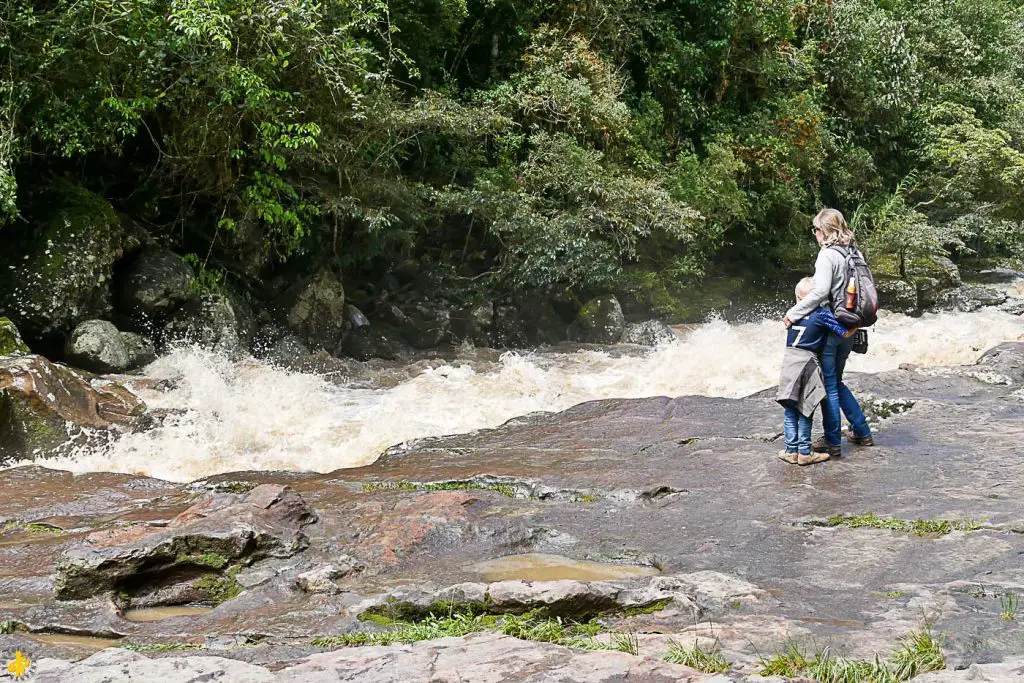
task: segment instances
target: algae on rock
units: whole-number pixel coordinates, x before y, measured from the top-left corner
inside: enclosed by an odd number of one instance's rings
[[[5,317],[0,317],[0,356],[4,356],[18,354],[26,354],[30,353],[30,349],[23,341],[17,328],[11,320]]]

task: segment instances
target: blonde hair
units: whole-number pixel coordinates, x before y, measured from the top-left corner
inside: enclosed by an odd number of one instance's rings
[[[814,288],[814,281],[813,277],[805,277],[796,284],[795,294],[798,301],[808,295]]]
[[[854,236],[841,212],[835,209],[825,208],[818,213],[812,221],[814,226],[822,232],[823,246],[827,247],[837,245],[848,246],[854,244]]]

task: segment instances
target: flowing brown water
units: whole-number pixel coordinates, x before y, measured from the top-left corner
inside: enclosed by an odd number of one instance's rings
[[[741,397],[776,384],[785,335],[778,319],[753,323],[731,324],[718,320],[689,328],[679,340],[645,353],[629,354],[590,350],[567,353],[504,353],[499,360],[482,360],[474,353],[453,361],[411,367],[381,376],[378,389],[363,385],[337,386],[317,376],[290,372],[253,361],[235,363],[199,350],[181,350],[158,360],[146,370],[149,377],[172,379],[176,388],[164,392],[151,390],[139,392],[151,407],[176,411],[160,427],[45,464],[78,472],[97,471],[136,472],[176,481],[188,481],[220,472],[270,469],[326,471],[369,464],[387,447],[407,440],[497,426],[510,419],[533,411],[558,411],[591,399],[687,395]],[[914,318],[884,312],[872,331],[870,354],[850,357],[848,372],[893,370],[903,363],[931,366],[971,363],[988,347],[1024,336],[1024,319],[993,309],[971,313],[945,313]]]

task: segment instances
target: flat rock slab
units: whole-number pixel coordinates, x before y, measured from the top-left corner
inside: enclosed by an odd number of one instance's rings
[[[300,662],[274,672],[262,667],[216,656],[197,656],[150,659],[136,653],[114,650],[101,652],[76,664],[42,659],[33,680],[39,683],[103,683],[120,680],[158,681],[176,683],[221,680],[237,683],[330,683],[341,681],[365,683],[434,683],[472,680],[476,683],[526,682],[597,683],[628,680],[652,683],[698,683],[735,680],[727,677],[704,674],[683,666],[618,652],[577,650],[550,644],[529,642],[494,634],[482,634],[459,638],[448,638],[405,645],[351,648],[311,656]]]
[[[289,557],[306,547],[305,527],[316,521],[316,515],[295,491],[279,485],[263,484],[244,495],[209,493],[198,502],[170,521],[165,528],[155,528],[142,525],[101,530],[89,534],[83,542],[68,549],[57,564],[56,594],[59,599],[83,599],[121,589],[127,581],[135,581],[145,576],[157,576],[190,567],[219,570],[226,564],[244,558]]]

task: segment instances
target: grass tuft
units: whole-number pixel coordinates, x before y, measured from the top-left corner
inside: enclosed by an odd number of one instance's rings
[[[117,646],[121,648],[137,652],[165,652],[202,649],[202,645],[191,643],[159,643],[155,644],[141,643],[124,643]]]
[[[1019,601],[1019,597],[1017,593],[1011,591],[1000,597],[1001,619],[1008,621],[1015,621]]]
[[[731,665],[720,651],[720,642],[716,639],[714,646],[709,649],[702,648],[695,639],[693,646],[688,648],[677,642],[673,641],[670,648],[663,658],[666,661],[687,666],[705,673],[722,673],[728,671]]]
[[[943,536],[955,531],[973,531],[984,528],[982,524],[974,520],[926,520],[922,519],[912,520],[878,516],[872,512],[859,515],[834,515],[826,520],[826,525],[830,527],[844,526],[852,529],[859,528],[874,528],[914,534],[920,536],[932,535]]]
[[[62,534],[66,533],[64,529],[50,524],[42,523],[24,522],[16,520],[11,520],[0,523],[0,534],[10,532],[21,532],[47,534]]]
[[[503,484],[493,484],[463,481],[459,481],[432,483],[417,483],[406,481],[397,481],[393,482],[369,482],[363,484],[363,490],[367,492],[373,491],[390,490],[415,491],[441,491],[474,490],[493,491],[512,498],[521,497],[518,490],[514,486]]]
[[[884,662],[878,655],[872,660],[860,660],[835,657],[828,647],[812,655],[804,652],[794,643],[789,643],[784,651],[767,660],[762,658],[759,673],[763,676],[805,677],[824,683],[901,683],[924,673],[945,669],[945,661],[941,649],[941,639],[934,635],[930,629],[926,628],[920,631],[914,631],[899,640],[899,646]]]
[[[439,616],[433,613],[422,619],[413,621],[374,619],[375,622],[384,626],[384,631],[360,632],[314,638],[311,645],[328,648],[408,643],[445,637],[458,637],[481,631],[497,631],[519,639],[551,643],[580,649],[597,650],[616,650],[636,654],[639,644],[635,633],[612,634],[612,642],[608,644],[595,639],[605,630],[597,621],[577,622],[556,617],[542,617],[540,611],[519,615],[498,615],[455,611]]]

